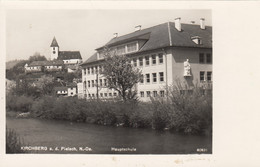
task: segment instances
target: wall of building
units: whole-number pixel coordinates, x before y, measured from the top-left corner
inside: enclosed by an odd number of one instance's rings
[[[51,56],[51,60],[53,60],[58,58],[59,47],[50,47]],[[55,51],[55,53],[52,52]]]
[[[206,62],[206,54],[211,54],[212,59],[212,50],[210,49],[190,48],[173,48],[172,51],[172,72],[173,84],[176,83],[176,80],[184,81],[185,82],[190,86],[194,86],[201,83],[200,78],[200,71],[204,71],[206,76],[207,71],[208,72],[212,72],[212,63],[200,63],[199,61],[199,57],[200,53],[204,53],[204,59]],[[191,68],[191,76],[189,77],[185,77],[183,76],[184,72],[184,63],[188,58]]]
[[[132,59],[131,63],[141,70],[144,77],[144,83],[138,83],[134,89],[136,89],[140,100],[145,101],[150,101],[149,93],[150,91],[150,96],[154,98],[154,90],[157,96],[165,95],[166,91],[166,86],[169,85],[175,84],[177,80],[184,81],[190,86],[194,86],[197,82],[200,83],[200,71],[205,71],[205,76],[207,72],[212,72],[212,63],[199,63],[199,54],[204,53],[206,62],[206,54],[212,54],[211,49],[185,48],[170,48],[166,49],[161,49],[130,57]],[[82,80],[84,84],[84,80],[87,85],[82,84],[85,91],[84,93],[88,96],[89,94],[95,98],[98,91],[100,98],[100,93],[104,94],[106,93],[108,98],[113,98],[116,91],[101,87],[99,87],[97,91],[96,82],[97,77],[99,85],[100,79],[104,79],[101,75],[93,74],[84,71],[85,67],[87,69],[92,67],[99,66],[99,64],[91,65],[92,66],[83,67],[82,76]],[[191,77],[184,77],[184,62],[188,59],[191,66]],[[152,55],[156,55],[156,64],[153,64]],[[150,74],[150,83],[147,83],[146,74]],[[163,55],[163,61],[161,64],[159,61],[159,55]],[[149,56],[149,65],[146,65],[146,56]],[[156,82],[153,82],[153,73],[156,73]],[[160,81],[160,77],[159,73],[163,73],[163,81]],[[143,61],[143,65],[140,65],[140,57]],[[90,88],[88,85],[88,81],[90,81]],[[94,88],[92,85],[92,81],[94,81]],[[110,92],[113,96],[108,96]],[[134,58],[137,61],[134,64]]]
[[[77,64],[82,63],[82,59],[70,59],[66,60],[63,60],[64,64]]]
[[[75,87],[68,87],[68,96],[76,96],[77,94],[77,88]]]

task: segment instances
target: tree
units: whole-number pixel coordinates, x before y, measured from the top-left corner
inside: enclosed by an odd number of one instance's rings
[[[131,60],[125,55],[119,55],[113,54],[115,55],[111,56],[110,52],[106,52],[105,57],[105,62],[103,67],[103,71],[101,73],[107,80],[107,88],[116,90],[121,97],[122,97],[124,101],[131,100],[136,98],[136,90],[133,89],[136,84],[142,79],[141,71],[137,68],[133,67],[132,63],[131,65]]]
[[[34,55],[29,57],[29,62],[38,61],[46,61],[47,60],[45,56],[41,55],[39,54],[41,53],[35,52]]]

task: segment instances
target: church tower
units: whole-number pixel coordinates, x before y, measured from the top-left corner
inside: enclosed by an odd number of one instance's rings
[[[55,37],[54,37],[50,47],[51,55],[51,60],[57,59],[58,57],[59,50],[59,46],[57,42]]]

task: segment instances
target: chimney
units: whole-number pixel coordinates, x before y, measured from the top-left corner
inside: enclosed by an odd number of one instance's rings
[[[115,39],[118,35],[118,33],[115,33],[113,35]]]
[[[137,25],[136,27],[135,25],[135,31],[140,31],[141,29],[141,25]]]
[[[175,28],[179,31],[181,31],[181,23],[180,22],[181,18],[179,17],[180,18],[175,18]]]
[[[202,18],[200,20],[200,27],[201,29],[205,29],[205,20],[206,19]]]

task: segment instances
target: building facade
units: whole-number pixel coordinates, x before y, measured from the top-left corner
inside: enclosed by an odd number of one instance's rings
[[[142,71],[143,76],[143,80],[135,86],[140,100],[147,101],[152,97],[165,96],[167,86],[175,84],[178,81],[183,82],[191,88],[206,83],[212,83],[212,27],[208,26],[205,26],[204,19],[201,19],[199,25],[191,24],[182,24],[180,18],[176,18],[174,22],[164,23],[156,26],[141,30],[139,25],[134,32],[121,36],[116,35],[105,45],[96,49],[96,53],[81,65],[82,69],[83,94],[87,99],[94,98],[114,98],[118,96],[116,91],[106,88],[107,81],[100,73],[100,71],[104,62],[104,52],[105,48],[109,48],[109,50],[119,55],[127,55],[131,60],[132,65]]]

